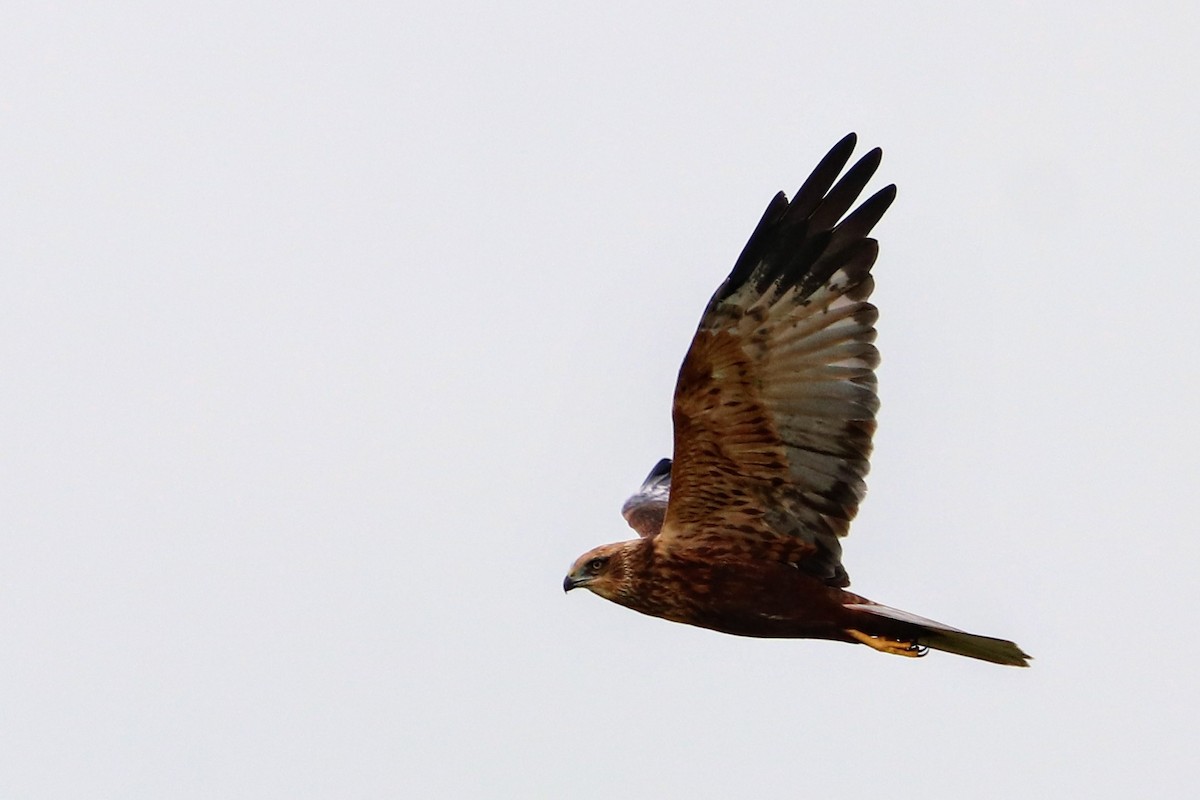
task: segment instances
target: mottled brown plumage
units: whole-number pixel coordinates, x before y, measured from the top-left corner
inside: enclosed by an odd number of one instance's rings
[[[831,149],[790,202],[781,192],[773,199],[730,274],[708,304],[679,373],[673,407],[674,461],[662,460],[622,511],[641,538],[598,547],[578,559],[563,583],[566,591],[579,586],[642,613],[733,634],[764,637],[816,638],[868,644],[881,651],[913,656],[932,648],[1003,664],[1026,666],[1028,657],[1013,642],[974,635],[870,601],[845,590],[850,580],[841,563],[840,537],[845,536],[865,491],[877,402],[874,370],[879,360],[874,344],[877,310],[868,302],[878,245],[868,235],[895,197],[894,185],[880,190],[847,215],[880,163],[881,150],[873,149],[837,180],[856,143],[852,133]]]

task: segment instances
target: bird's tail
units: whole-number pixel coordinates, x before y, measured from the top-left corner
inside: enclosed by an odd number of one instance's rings
[[[863,624],[864,630],[847,631],[857,640],[883,651],[906,655],[921,655],[924,647],[1004,665],[1027,667],[1030,656],[1023,652],[1014,642],[965,632],[901,610],[878,604],[848,604],[846,608],[871,615],[877,620],[875,625]]]

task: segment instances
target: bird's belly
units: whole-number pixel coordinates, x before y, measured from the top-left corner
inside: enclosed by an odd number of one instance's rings
[[[734,635],[765,638],[814,638],[846,640],[844,628],[836,622],[836,615],[823,608],[797,605],[782,613],[774,613],[768,610],[758,611],[739,609],[706,608],[698,610],[686,623]]]
[[[655,594],[667,600],[661,609],[645,611],[672,620],[735,635],[772,638],[814,638],[848,640],[843,627],[845,612],[838,597],[843,592],[788,564],[752,564],[724,563],[683,571],[689,578],[672,581],[672,585]]]

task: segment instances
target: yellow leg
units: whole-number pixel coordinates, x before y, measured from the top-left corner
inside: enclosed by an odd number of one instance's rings
[[[881,652],[913,658],[924,656],[928,649],[913,642],[901,641],[873,636],[854,629],[846,629],[846,633],[858,641]]]

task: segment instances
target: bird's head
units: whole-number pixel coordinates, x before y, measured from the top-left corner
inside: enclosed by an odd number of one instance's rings
[[[631,555],[633,551],[640,548],[646,540],[634,540],[603,545],[593,549],[578,558],[571,567],[563,583],[564,592],[583,587],[605,598],[619,603],[632,592]]]

